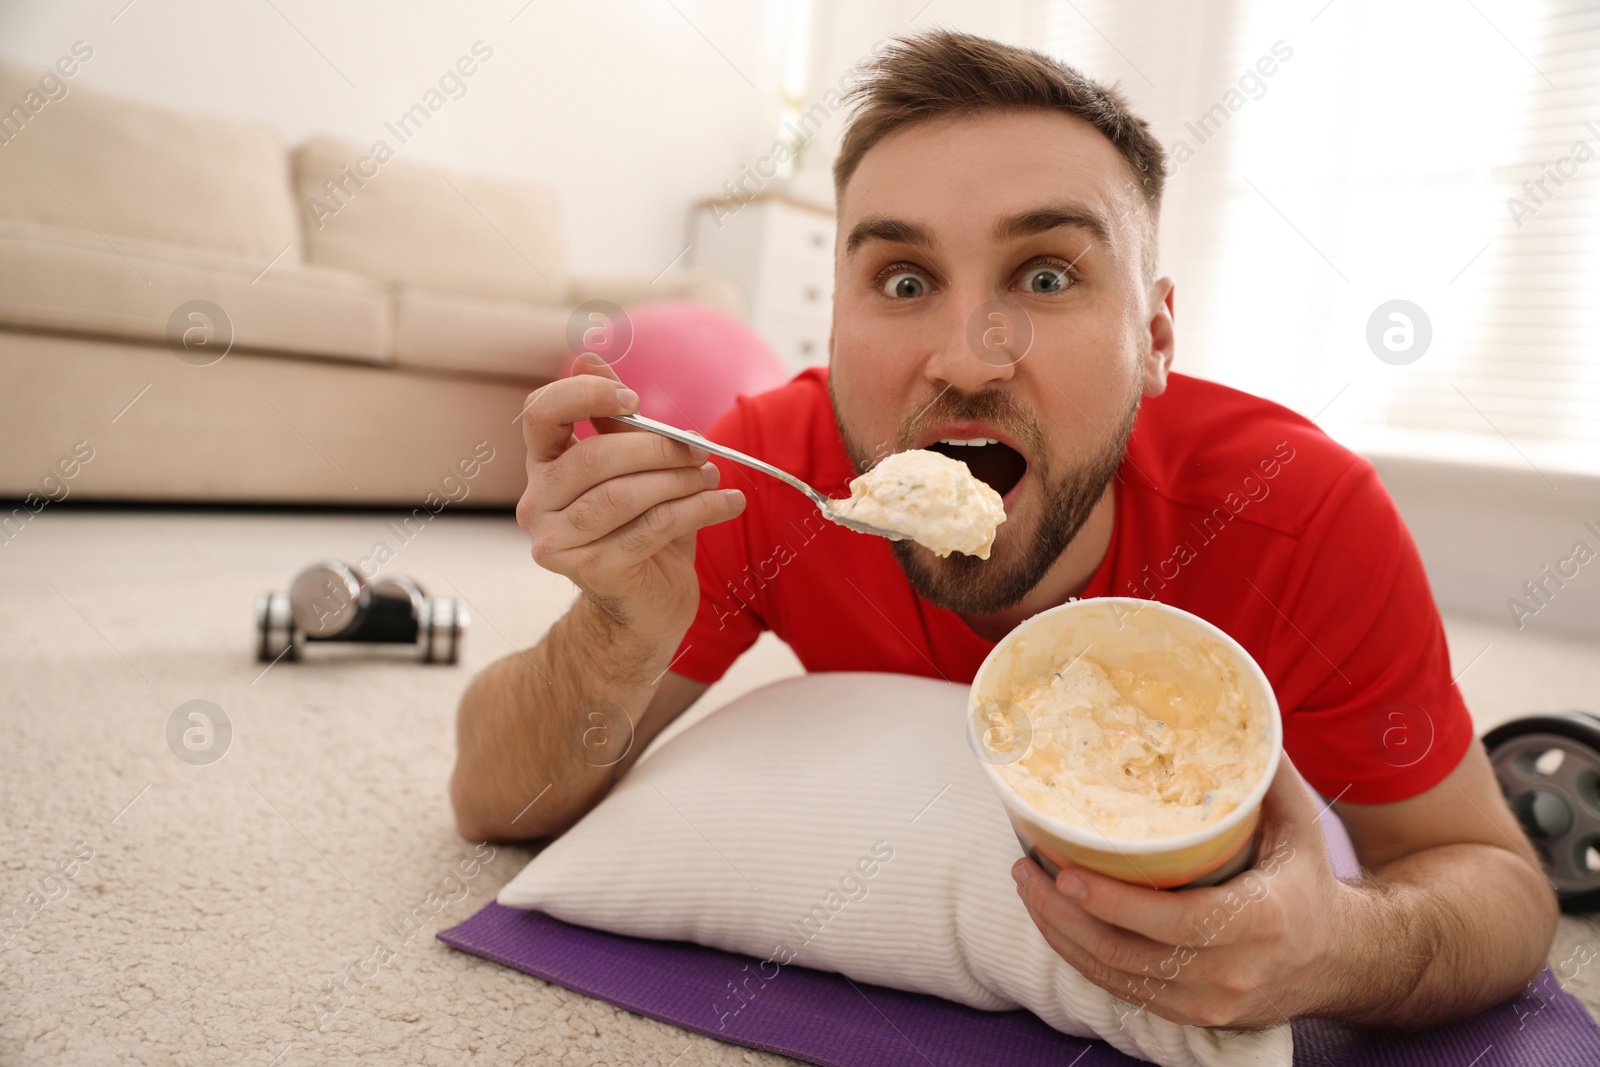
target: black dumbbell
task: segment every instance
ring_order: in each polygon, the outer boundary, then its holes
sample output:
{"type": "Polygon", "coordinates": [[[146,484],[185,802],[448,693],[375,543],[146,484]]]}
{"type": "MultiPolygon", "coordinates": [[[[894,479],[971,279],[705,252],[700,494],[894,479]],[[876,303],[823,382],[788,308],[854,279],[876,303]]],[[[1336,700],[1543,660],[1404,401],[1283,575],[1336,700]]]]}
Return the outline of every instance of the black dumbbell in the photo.
{"type": "Polygon", "coordinates": [[[465,606],[454,598],[429,598],[411,578],[391,577],[369,583],[350,565],[336,560],[323,560],[305,569],[294,579],[287,594],[265,592],[256,601],[255,611],[258,634],[258,660],[299,659],[313,646],[331,642],[412,647],[422,663],[458,663],[461,639],[471,620],[465,606]]]}

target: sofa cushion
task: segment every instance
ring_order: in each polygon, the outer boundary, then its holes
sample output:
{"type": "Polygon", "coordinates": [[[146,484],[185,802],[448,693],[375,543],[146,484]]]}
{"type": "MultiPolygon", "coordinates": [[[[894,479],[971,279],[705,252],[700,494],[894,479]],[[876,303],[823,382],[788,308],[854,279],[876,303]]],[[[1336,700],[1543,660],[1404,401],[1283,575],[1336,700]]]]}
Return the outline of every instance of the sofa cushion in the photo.
{"type": "MultiPolygon", "coordinates": [[[[187,366],[161,346],[0,331],[0,497],[22,498],[29,492],[74,500],[269,502],[283,504],[381,504],[398,508],[391,535],[376,516],[351,524],[349,540],[319,539],[290,549],[289,558],[326,553],[340,543],[369,563],[398,550],[403,567],[419,563],[404,546],[438,513],[453,514],[457,506],[513,506],[527,485],[518,413],[529,390],[521,383],[436,375],[357,363],[235,352],[210,367],[187,366]],[[93,460],[68,484],[55,477],[41,483],[80,437],[96,450],[93,460]]],[[[228,641],[244,657],[248,601],[233,593],[238,624],[228,641]]],[[[262,565],[260,559],[230,558],[225,564],[235,576],[262,565]]],[[[51,538],[58,530],[37,529],[29,537],[51,538]]],[[[251,578],[240,591],[247,596],[262,578],[251,578]]],[[[120,555],[117,546],[105,545],[107,561],[120,555]]],[[[284,565],[268,560],[263,576],[284,565]]]]}
{"type": "Polygon", "coordinates": [[[543,186],[453,175],[393,158],[394,142],[379,142],[367,149],[322,137],[310,141],[294,152],[294,180],[310,261],[355,271],[394,283],[450,294],[551,304],[564,301],[567,285],[556,196],[543,186]]]}
{"type": "Polygon", "coordinates": [[[398,296],[395,335],[396,363],[405,366],[511,377],[542,382],[561,376],[568,356],[566,332],[570,308],[503,300],[489,300],[403,287],[398,296]]]}
{"type": "MultiPolygon", "coordinates": [[[[274,132],[255,125],[178,113],[95,92],[71,81],[69,95],[26,121],[8,126],[8,140],[0,151],[0,219],[36,223],[95,233],[225,253],[254,263],[258,271],[288,246],[278,264],[292,264],[300,260],[298,227],[287,177],[288,161],[274,132]]],[[[0,64],[0,106],[9,107],[37,86],[38,73],[0,64]]]]}
{"type": "Polygon", "coordinates": [[[0,221],[0,324],[145,341],[166,341],[169,322],[180,306],[197,299],[216,303],[231,321],[233,347],[387,363],[393,360],[390,293],[382,284],[347,272],[281,260],[263,272],[260,262],[88,233],[77,229],[0,221]]]}

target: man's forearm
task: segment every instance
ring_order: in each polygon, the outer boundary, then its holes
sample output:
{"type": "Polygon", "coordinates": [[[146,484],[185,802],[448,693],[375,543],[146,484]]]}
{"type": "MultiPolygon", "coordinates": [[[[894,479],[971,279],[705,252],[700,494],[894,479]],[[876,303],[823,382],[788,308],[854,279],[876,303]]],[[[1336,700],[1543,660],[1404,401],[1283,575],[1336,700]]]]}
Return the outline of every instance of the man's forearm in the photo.
{"type": "Polygon", "coordinates": [[[651,695],[650,681],[668,662],[674,647],[642,639],[582,597],[535,647],[504,657],[477,675],[463,696],[458,715],[458,756],[450,787],[459,830],[470,839],[515,840],[546,836],[564,829],[590,809],[606,792],[625,763],[620,757],[651,695]]]}
{"type": "Polygon", "coordinates": [[[1310,1014],[1377,1028],[1414,1029],[1460,1020],[1512,997],[1534,978],[1546,961],[1558,916],[1555,897],[1543,875],[1524,857],[1507,849],[1481,844],[1453,844],[1424,850],[1380,866],[1365,882],[1349,888],[1349,913],[1338,979],[1326,983],[1330,1001],[1310,1014]]]}

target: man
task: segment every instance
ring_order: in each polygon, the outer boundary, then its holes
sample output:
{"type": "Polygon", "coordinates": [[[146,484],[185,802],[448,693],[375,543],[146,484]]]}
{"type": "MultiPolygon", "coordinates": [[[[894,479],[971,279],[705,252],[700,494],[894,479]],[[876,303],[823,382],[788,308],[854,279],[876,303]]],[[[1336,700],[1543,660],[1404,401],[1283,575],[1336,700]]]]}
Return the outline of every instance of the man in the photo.
{"type": "Polygon", "coordinates": [[[708,434],[841,497],[850,478],[890,452],[927,446],[960,458],[1003,495],[1007,515],[987,561],[859,535],[829,524],[792,488],[601,417],[633,410],[638,400],[597,357],[531,396],[524,419],[529,485],[517,511],[539,565],[570,577],[584,593],[538,645],[485,669],[462,699],[452,799],[465,837],[525,839],[559,832],[589,810],[647,744],[768,627],[789,643],[808,670],[885,670],[968,682],[992,643],[1029,615],[1077,596],[1127,595],[1164,600],[1226,629],[1263,665],[1281,702],[1287,756],[1265,804],[1258,863],[1272,887],[1217,931],[1213,915],[1239,894],[1230,885],[1165,893],[1069,868],[1052,880],[1029,858],[1013,868],[1022,897],[1047,941],[1078,970],[1114,994],[1178,1022],[1253,1028],[1308,1014],[1382,1027],[1420,1027],[1463,1017],[1514,995],[1544,964],[1556,922],[1555,898],[1498,788],[1451,676],[1443,632],[1414,544],[1372,468],[1288,409],[1173,372],[1173,282],[1154,273],[1164,151],[1119,96],[1045,56],[943,31],[898,42],[870,64],[835,169],[839,214],[831,366],[737,405],[708,434]],[[1316,803],[1299,776],[1329,800],[1348,827],[1366,876],[1357,886],[1335,881],[1324,854],[1316,803]],[[627,759],[592,767],[572,738],[606,719],[617,708],[635,730],[627,759]],[[601,432],[579,443],[571,428],[584,418],[601,432]]]}

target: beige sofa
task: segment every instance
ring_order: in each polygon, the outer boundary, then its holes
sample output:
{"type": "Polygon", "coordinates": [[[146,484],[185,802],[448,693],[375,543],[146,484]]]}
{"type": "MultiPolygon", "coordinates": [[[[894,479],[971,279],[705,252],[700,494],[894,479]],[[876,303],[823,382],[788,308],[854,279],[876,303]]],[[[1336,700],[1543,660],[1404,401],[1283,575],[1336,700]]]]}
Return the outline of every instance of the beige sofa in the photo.
{"type": "MultiPolygon", "coordinates": [[[[693,299],[740,314],[738,293],[725,278],[685,271],[659,277],[588,279],[569,275],[554,193],[538,186],[442,173],[407,161],[403,144],[380,161],[369,148],[316,138],[289,153],[265,127],[173,112],[73,87],[68,96],[5,124],[0,160],[0,497],[417,505],[486,440],[496,456],[471,479],[468,504],[513,503],[524,481],[517,413],[529,389],[561,372],[573,307],[600,298],[622,306],[660,299],[693,299]]],[[[25,100],[36,75],[0,65],[0,107],[25,100]]]]}

